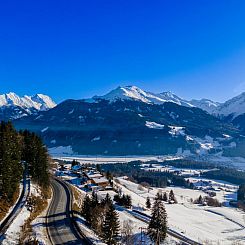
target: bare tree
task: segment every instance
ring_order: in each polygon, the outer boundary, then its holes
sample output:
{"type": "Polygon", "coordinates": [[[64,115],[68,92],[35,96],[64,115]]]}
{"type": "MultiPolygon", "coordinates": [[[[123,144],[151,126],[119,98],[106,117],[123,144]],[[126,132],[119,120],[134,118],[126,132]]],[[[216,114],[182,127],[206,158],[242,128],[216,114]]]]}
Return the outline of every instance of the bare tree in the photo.
{"type": "Polygon", "coordinates": [[[127,245],[133,245],[134,243],[133,234],[133,230],[132,221],[130,220],[125,220],[123,223],[121,231],[122,237],[123,242],[127,245]]]}

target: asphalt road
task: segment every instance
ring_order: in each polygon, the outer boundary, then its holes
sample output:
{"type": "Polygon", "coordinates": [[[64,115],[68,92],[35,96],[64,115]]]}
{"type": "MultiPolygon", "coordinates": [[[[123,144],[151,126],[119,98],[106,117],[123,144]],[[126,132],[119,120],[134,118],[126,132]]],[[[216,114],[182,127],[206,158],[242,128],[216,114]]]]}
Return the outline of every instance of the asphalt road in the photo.
{"type": "Polygon", "coordinates": [[[5,239],[5,233],[9,227],[21,211],[23,208],[29,195],[30,191],[30,180],[28,176],[27,170],[26,168],[23,174],[23,188],[20,196],[17,202],[12,210],[9,214],[3,221],[0,226],[0,244],[3,239],[5,239]]]}
{"type": "Polygon", "coordinates": [[[67,185],[60,181],[52,178],[51,183],[53,191],[53,196],[49,208],[46,220],[48,234],[50,239],[51,243],[56,245],[61,244],[78,244],[85,245],[89,244],[86,239],[82,237],[77,228],[72,220],[71,207],[71,193],[67,185]]]}

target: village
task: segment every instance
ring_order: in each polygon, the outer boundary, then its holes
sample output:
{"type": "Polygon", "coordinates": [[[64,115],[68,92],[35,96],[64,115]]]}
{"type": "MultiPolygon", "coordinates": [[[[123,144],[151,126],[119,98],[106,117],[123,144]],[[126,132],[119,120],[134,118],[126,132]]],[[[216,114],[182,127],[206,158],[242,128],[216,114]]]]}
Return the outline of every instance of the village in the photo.
{"type": "MultiPolygon", "coordinates": [[[[168,217],[168,225],[177,234],[181,234],[199,242],[220,242],[223,244],[231,244],[233,239],[236,237],[242,238],[242,234],[245,226],[244,221],[244,213],[233,205],[233,201],[237,199],[237,192],[238,186],[224,181],[207,179],[199,177],[199,171],[173,168],[171,166],[165,167],[160,167],[160,165],[146,165],[142,166],[145,171],[175,171],[175,174],[184,175],[186,180],[192,183],[192,188],[185,188],[172,185],[162,188],[158,188],[145,185],[142,183],[136,183],[126,176],[113,177],[111,173],[101,171],[100,167],[104,168],[104,165],[98,165],[86,162],[76,159],[78,161],[65,161],[60,159],[55,160],[58,167],[54,170],[56,175],[76,187],[84,195],[91,195],[95,191],[98,195],[99,199],[104,199],[108,193],[113,201],[115,201],[114,197],[119,193],[130,196],[133,206],[129,209],[124,207],[116,208],[119,215],[120,221],[122,225],[125,220],[132,222],[134,234],[138,234],[140,227],[147,227],[147,220],[141,220],[143,215],[151,216],[151,209],[147,208],[146,201],[149,199],[152,204],[159,193],[164,196],[165,194],[169,197],[172,191],[174,194],[174,200],[168,200],[164,202],[168,217]],[[227,234],[225,227],[228,227],[234,231],[227,234]],[[206,200],[216,201],[210,205],[206,200]],[[200,218],[200,222],[195,221],[198,215],[200,218]],[[186,227],[186,221],[191,225],[186,227]],[[140,212],[139,217],[135,212],[140,212]],[[210,230],[215,231],[210,234],[210,230]],[[209,235],[209,240],[205,239],[209,235]],[[195,229],[192,228],[195,223],[195,229]]],[[[168,240],[170,244],[175,244],[175,240],[170,236],[168,240]]]]}

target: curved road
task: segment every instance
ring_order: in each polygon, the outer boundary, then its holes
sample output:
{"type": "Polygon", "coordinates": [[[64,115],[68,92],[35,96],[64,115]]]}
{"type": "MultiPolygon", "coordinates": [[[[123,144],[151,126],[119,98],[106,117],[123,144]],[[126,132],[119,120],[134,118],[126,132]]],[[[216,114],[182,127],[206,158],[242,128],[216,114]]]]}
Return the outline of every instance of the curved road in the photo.
{"type": "Polygon", "coordinates": [[[21,211],[23,208],[29,195],[30,191],[30,179],[28,176],[28,172],[26,167],[23,173],[23,188],[20,196],[17,202],[14,207],[10,213],[3,221],[0,226],[0,242],[1,244],[1,240],[4,239],[4,235],[9,227],[21,211]]]}
{"type": "Polygon", "coordinates": [[[72,196],[69,188],[66,184],[61,181],[56,179],[52,179],[51,184],[53,191],[53,195],[48,211],[46,219],[47,229],[48,235],[51,243],[56,245],[61,244],[75,244],[86,245],[91,244],[81,235],[72,219],[71,207],[72,199],[71,201],[72,196]]]}

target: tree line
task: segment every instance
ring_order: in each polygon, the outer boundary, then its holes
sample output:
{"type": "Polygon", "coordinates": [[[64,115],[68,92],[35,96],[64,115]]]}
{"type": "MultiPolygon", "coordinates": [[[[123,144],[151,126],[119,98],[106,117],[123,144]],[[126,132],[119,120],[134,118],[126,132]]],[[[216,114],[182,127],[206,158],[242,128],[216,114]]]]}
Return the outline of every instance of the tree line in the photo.
{"type": "Polygon", "coordinates": [[[0,126],[0,198],[12,203],[14,195],[18,189],[19,183],[22,177],[25,166],[29,173],[30,177],[38,184],[43,187],[47,187],[49,185],[48,162],[48,157],[47,150],[42,141],[37,135],[26,130],[24,131],[17,131],[10,122],[1,122],[0,126]]]}
{"type": "Polygon", "coordinates": [[[115,176],[121,176],[125,175],[129,177],[132,181],[134,181],[138,183],[143,183],[143,182],[147,183],[151,186],[156,187],[163,188],[167,186],[172,185],[180,186],[188,188],[193,188],[193,184],[191,183],[182,176],[179,176],[174,173],[166,171],[165,172],[157,171],[150,171],[152,170],[145,171],[142,167],[142,162],[140,161],[133,161],[126,164],[122,163],[110,164],[103,164],[101,167],[104,172],[109,171],[115,176]]]}
{"type": "MultiPolygon", "coordinates": [[[[82,209],[81,214],[85,219],[87,223],[102,239],[106,244],[110,245],[119,244],[121,239],[120,238],[120,225],[118,213],[115,209],[113,202],[108,193],[105,198],[99,201],[97,194],[93,191],[92,196],[86,195],[83,201],[82,209]]],[[[159,244],[165,240],[167,232],[167,214],[162,200],[162,196],[158,193],[155,198],[152,209],[151,219],[147,229],[147,233],[150,238],[155,244],[159,244]]],[[[132,227],[127,223],[125,228],[125,224],[123,224],[121,232],[122,238],[124,240],[126,236],[125,244],[134,244],[133,239],[132,227]]],[[[115,195],[114,200],[118,203],[124,200],[123,204],[129,208],[131,208],[131,197],[126,195],[115,195]]],[[[171,198],[175,199],[172,192],[173,197],[171,198]]],[[[147,202],[150,202],[149,198],[147,202]]]]}
{"type": "Polygon", "coordinates": [[[238,201],[244,202],[245,204],[245,184],[241,184],[239,187],[238,191],[237,196],[238,201]]]}

